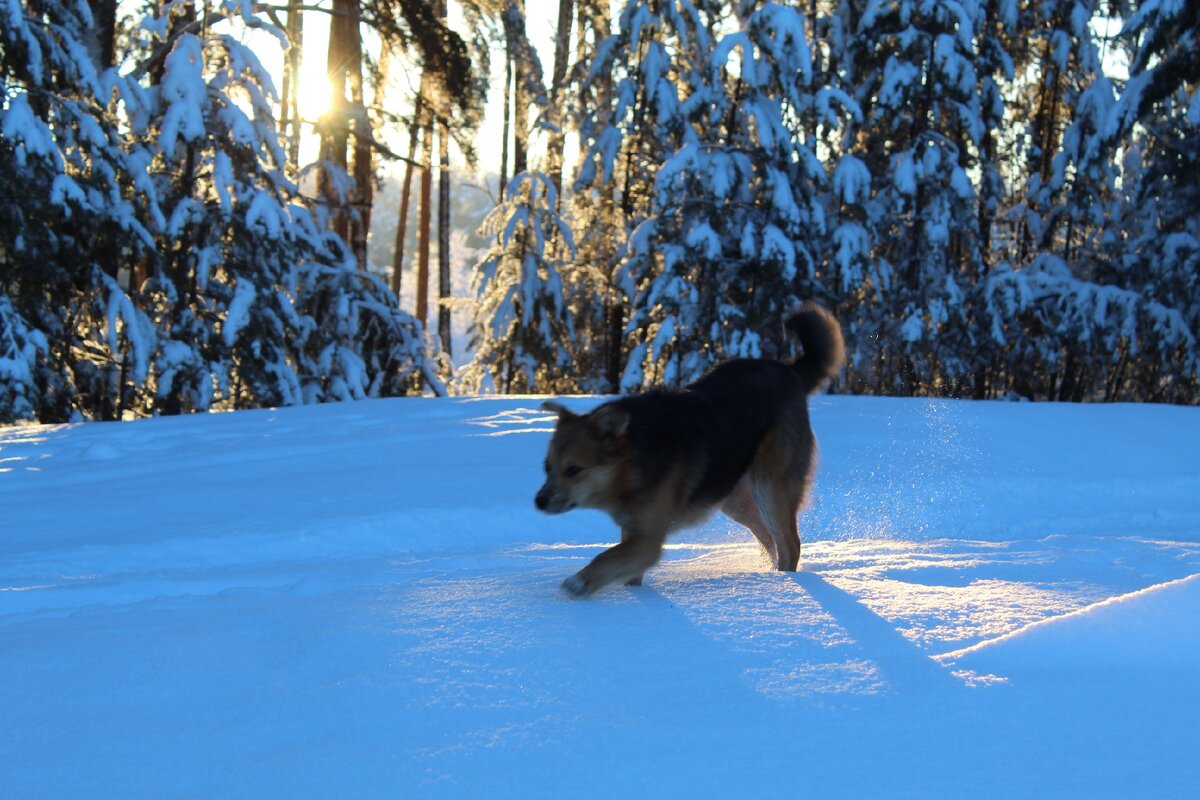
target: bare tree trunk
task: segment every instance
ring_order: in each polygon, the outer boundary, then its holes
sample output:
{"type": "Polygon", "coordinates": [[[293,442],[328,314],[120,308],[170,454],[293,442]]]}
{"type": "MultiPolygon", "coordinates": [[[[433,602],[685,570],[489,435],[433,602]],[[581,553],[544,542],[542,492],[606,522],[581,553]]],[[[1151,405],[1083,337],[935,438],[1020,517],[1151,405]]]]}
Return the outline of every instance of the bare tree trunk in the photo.
{"type": "Polygon", "coordinates": [[[574,0],[559,0],[558,22],[551,88],[551,119],[557,129],[551,133],[548,146],[548,168],[560,202],[561,198],[563,161],[565,116],[563,107],[564,93],[572,25],[574,16],[574,0]]]}
{"type": "MultiPolygon", "coordinates": [[[[529,100],[525,87],[526,74],[524,65],[515,47],[511,35],[508,41],[509,60],[514,64],[513,111],[514,144],[513,172],[514,176],[527,170],[528,120],[528,110],[529,100]]],[[[520,32],[524,34],[525,21],[523,4],[510,0],[519,6],[520,32]]]]}
{"type": "Polygon", "coordinates": [[[303,40],[303,13],[300,7],[301,0],[289,0],[288,5],[286,31],[289,47],[285,57],[281,99],[281,115],[280,130],[287,140],[287,156],[289,164],[296,170],[299,165],[299,145],[302,128],[302,122],[299,110],[299,78],[302,60],[303,40]]]}
{"type": "Polygon", "coordinates": [[[523,99],[524,93],[518,84],[513,92],[516,98],[516,106],[514,110],[514,139],[513,172],[514,176],[527,171],[528,167],[527,158],[528,134],[528,108],[523,99]]]}
{"type": "Polygon", "coordinates": [[[371,126],[365,101],[361,28],[359,21],[359,5],[357,0],[352,0],[349,7],[353,9],[352,29],[348,31],[348,43],[351,57],[347,69],[351,106],[351,129],[354,135],[351,151],[353,158],[351,172],[354,182],[352,201],[357,214],[349,223],[349,241],[359,271],[366,271],[368,260],[367,250],[373,201],[374,181],[372,135],[371,126]]]}
{"type": "Polygon", "coordinates": [[[439,128],[439,173],[438,256],[439,282],[438,329],[443,351],[448,355],[452,355],[451,320],[451,310],[449,304],[451,293],[450,252],[450,191],[449,138],[448,126],[442,124],[439,128]]]}
{"type": "MultiPolygon", "coordinates": [[[[326,112],[321,144],[321,160],[343,170],[347,169],[347,149],[349,133],[349,102],[347,97],[348,67],[352,59],[357,7],[355,0],[333,0],[334,13],[331,17],[327,58],[327,74],[330,86],[330,103],[326,112]]],[[[330,169],[322,167],[319,177],[321,195],[336,208],[342,202],[334,190],[330,169]]],[[[349,240],[349,220],[344,211],[337,209],[331,215],[331,229],[345,240],[349,240]]]]}
{"type": "Polygon", "coordinates": [[[89,44],[89,49],[95,49],[91,54],[100,70],[115,66],[115,52],[117,17],[117,0],[89,0],[88,4],[92,13],[94,21],[94,38],[89,44]]]}
{"type": "MultiPolygon", "coordinates": [[[[451,293],[450,268],[450,185],[449,162],[449,125],[444,121],[438,124],[439,172],[438,204],[438,298],[438,330],[443,352],[452,356],[450,297],[451,293]]],[[[447,18],[447,0],[438,0],[438,14],[444,23],[447,18]]]]}
{"type": "Polygon", "coordinates": [[[412,120],[410,124],[410,139],[401,196],[392,263],[392,275],[391,288],[399,301],[402,285],[402,267],[406,243],[412,179],[417,146],[421,129],[420,119],[423,113],[423,102],[420,95],[417,99],[412,120]]]}
{"type": "Polygon", "coordinates": [[[511,55],[506,49],[505,66],[504,99],[503,108],[503,124],[501,160],[498,195],[502,202],[505,198],[508,176],[509,144],[511,133],[511,88],[513,80],[513,68],[511,55]]]}
{"type": "Polygon", "coordinates": [[[610,393],[618,393],[621,389],[621,366],[623,357],[625,317],[623,305],[616,300],[621,296],[620,289],[615,286],[615,269],[607,289],[607,299],[604,312],[606,354],[604,369],[610,393]]]}
{"type": "Polygon", "coordinates": [[[431,210],[432,180],[433,114],[426,108],[423,126],[422,168],[420,192],[420,207],[418,225],[418,264],[416,294],[416,316],[424,326],[428,321],[428,290],[430,258],[431,210]]]}

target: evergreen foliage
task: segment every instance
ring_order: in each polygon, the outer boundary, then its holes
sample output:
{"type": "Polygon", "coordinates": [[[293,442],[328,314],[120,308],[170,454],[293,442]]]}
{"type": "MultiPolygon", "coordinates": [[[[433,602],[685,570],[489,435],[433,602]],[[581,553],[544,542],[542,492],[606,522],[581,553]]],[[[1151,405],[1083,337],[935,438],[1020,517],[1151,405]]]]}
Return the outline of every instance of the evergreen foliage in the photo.
{"type": "Polygon", "coordinates": [[[814,151],[813,140],[796,136],[787,124],[818,102],[803,15],[789,7],[769,3],[740,20],[741,28],[710,45],[699,29],[690,32],[697,80],[682,97],[669,103],[679,116],[657,113],[673,151],[657,171],[650,215],[632,236],[625,268],[636,290],[629,327],[634,349],[624,375],[623,390],[658,384],[676,385],[693,381],[716,362],[733,357],[782,357],[785,346],[780,325],[761,328],[756,320],[781,320],[800,297],[814,294],[818,255],[825,232],[825,212],[817,194],[828,178],[814,151]]]}
{"type": "Polygon", "coordinates": [[[484,230],[495,239],[479,263],[476,288],[480,295],[475,358],[461,380],[469,392],[485,391],[558,393],[571,390],[575,378],[572,374],[577,344],[576,307],[569,298],[588,294],[563,261],[550,256],[549,245],[556,238],[561,238],[568,257],[575,255],[570,229],[557,212],[557,193],[550,178],[542,173],[518,173],[504,190],[505,201],[494,209],[484,222],[484,230]]]}
{"type": "Polygon", "coordinates": [[[427,364],[420,329],[374,281],[356,274],[343,242],[328,231],[327,208],[309,206],[289,172],[277,126],[274,84],[257,55],[235,32],[256,29],[285,44],[282,33],[245,3],[228,0],[198,19],[194,5],[176,0],[153,6],[122,43],[127,56],[119,68],[103,68],[92,59],[93,22],[86,2],[39,0],[4,5],[0,50],[0,382],[0,422],[31,418],[45,422],[328,401],[419,390],[427,364]]]}
{"type": "Polygon", "coordinates": [[[721,358],[785,355],[778,324],[794,301],[812,296],[834,308],[846,331],[849,362],[840,388],[855,392],[1078,400],[1148,399],[1197,403],[1197,277],[1200,273],[1197,120],[1196,4],[1150,0],[1130,14],[1122,36],[1134,70],[1127,83],[1105,65],[1117,43],[1101,39],[1099,17],[1125,7],[1091,0],[837,0],[793,7],[769,2],[630,0],[621,4],[614,31],[594,8],[579,17],[593,40],[574,70],[582,156],[569,202],[581,259],[609,278],[595,293],[604,310],[575,316],[577,340],[606,351],[601,363],[575,359],[575,390],[602,376],[610,391],[687,383],[721,358]]]}

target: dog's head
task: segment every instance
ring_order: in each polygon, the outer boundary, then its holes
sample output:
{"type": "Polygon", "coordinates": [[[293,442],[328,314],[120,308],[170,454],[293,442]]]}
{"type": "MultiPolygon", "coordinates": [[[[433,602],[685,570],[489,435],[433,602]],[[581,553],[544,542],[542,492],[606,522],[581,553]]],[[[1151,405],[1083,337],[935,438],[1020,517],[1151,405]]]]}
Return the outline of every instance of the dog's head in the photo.
{"type": "Polygon", "coordinates": [[[541,407],[558,415],[557,427],[551,439],[545,462],[546,480],[535,496],[535,504],[540,511],[553,514],[565,512],[577,507],[605,509],[614,502],[626,469],[629,449],[627,438],[629,415],[626,410],[610,403],[603,405],[586,415],[577,415],[556,402],[546,401],[541,407]]]}

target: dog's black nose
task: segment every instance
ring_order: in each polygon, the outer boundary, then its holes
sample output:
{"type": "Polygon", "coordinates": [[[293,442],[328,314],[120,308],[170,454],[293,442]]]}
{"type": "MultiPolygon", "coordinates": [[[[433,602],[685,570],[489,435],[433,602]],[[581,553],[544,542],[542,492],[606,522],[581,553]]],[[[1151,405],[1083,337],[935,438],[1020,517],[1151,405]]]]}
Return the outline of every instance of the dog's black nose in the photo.
{"type": "Polygon", "coordinates": [[[542,493],[539,492],[535,497],[535,506],[540,510],[545,510],[548,505],[548,497],[542,493]]]}

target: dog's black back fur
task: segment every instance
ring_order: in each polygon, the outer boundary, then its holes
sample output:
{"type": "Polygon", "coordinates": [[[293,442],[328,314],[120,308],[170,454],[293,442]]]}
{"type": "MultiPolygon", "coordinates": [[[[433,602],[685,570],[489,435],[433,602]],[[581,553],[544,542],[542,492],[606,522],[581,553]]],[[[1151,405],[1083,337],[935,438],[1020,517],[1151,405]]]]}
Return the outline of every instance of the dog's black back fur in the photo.
{"type": "Polygon", "coordinates": [[[696,502],[716,502],[730,493],[752,461],[763,437],[776,426],[781,408],[789,408],[807,423],[806,396],[836,372],[843,359],[843,347],[840,329],[829,315],[813,304],[808,304],[785,322],[785,329],[798,338],[805,352],[791,365],[767,359],[737,359],[722,363],[682,391],[658,390],[613,401],[629,413],[628,435],[636,453],[640,471],[648,482],[656,482],[678,459],[685,458],[704,467],[702,475],[689,500],[696,502]]]}
{"type": "Polygon", "coordinates": [[[792,368],[775,361],[740,359],[722,364],[683,391],[658,390],[617,400],[614,404],[629,412],[628,438],[637,455],[639,471],[649,483],[655,482],[681,459],[705,466],[702,477],[689,500],[703,502],[715,502],[729,494],[750,463],[763,436],[775,425],[778,406],[789,399],[800,401],[804,395],[802,381],[792,368]]]}

